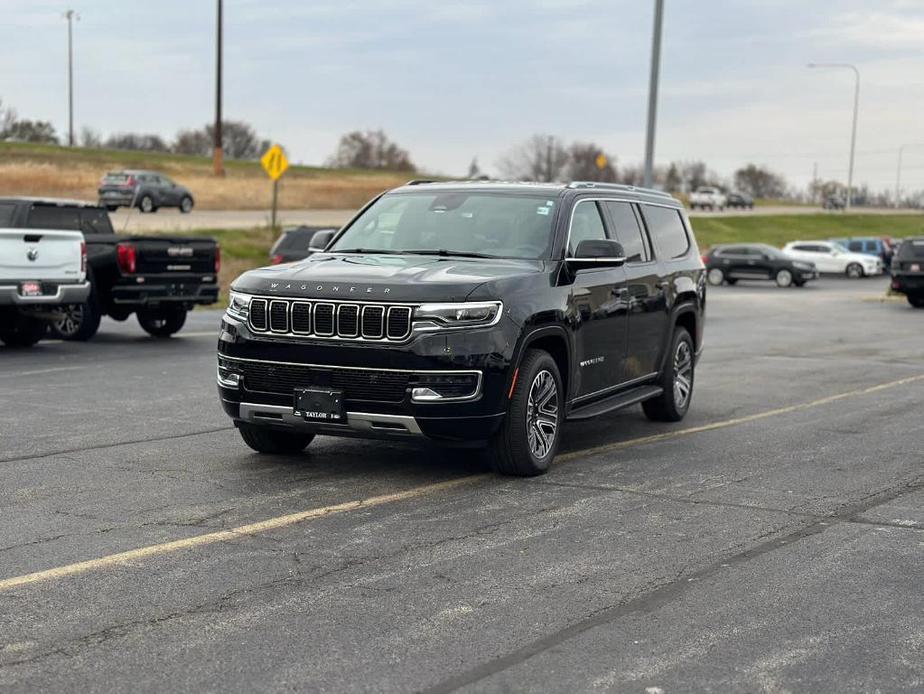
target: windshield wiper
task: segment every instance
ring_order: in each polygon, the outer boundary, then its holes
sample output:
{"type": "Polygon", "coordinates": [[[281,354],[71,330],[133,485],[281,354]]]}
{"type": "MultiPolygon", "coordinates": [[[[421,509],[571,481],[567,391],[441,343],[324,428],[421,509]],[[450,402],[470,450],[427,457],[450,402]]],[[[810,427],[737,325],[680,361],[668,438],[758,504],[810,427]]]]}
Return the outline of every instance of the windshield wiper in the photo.
{"type": "Polygon", "coordinates": [[[498,256],[473,252],[442,249],[413,249],[402,251],[402,253],[424,255],[435,255],[443,257],[462,257],[485,258],[497,258],[498,256]]]}
{"type": "Polygon", "coordinates": [[[392,250],[384,249],[356,248],[351,249],[336,249],[326,252],[333,253],[345,253],[368,254],[400,254],[401,252],[392,250]]]}

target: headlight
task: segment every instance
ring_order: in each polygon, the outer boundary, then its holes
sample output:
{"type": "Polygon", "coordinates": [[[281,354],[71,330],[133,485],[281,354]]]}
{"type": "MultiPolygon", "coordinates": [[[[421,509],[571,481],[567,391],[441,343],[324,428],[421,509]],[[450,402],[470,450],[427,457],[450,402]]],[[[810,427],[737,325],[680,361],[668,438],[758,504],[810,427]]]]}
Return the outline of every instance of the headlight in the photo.
{"type": "Polygon", "coordinates": [[[237,292],[231,290],[229,304],[226,311],[227,316],[237,321],[246,322],[248,318],[250,295],[237,292]]]}
{"type": "Polygon", "coordinates": [[[797,261],[792,263],[794,267],[800,270],[806,271],[810,271],[814,269],[814,267],[811,263],[801,262],[797,261]]]}
{"type": "Polygon", "coordinates": [[[482,327],[496,324],[500,319],[503,308],[502,302],[472,302],[424,304],[416,308],[414,313],[415,329],[422,330],[432,330],[471,327],[482,327]]]}

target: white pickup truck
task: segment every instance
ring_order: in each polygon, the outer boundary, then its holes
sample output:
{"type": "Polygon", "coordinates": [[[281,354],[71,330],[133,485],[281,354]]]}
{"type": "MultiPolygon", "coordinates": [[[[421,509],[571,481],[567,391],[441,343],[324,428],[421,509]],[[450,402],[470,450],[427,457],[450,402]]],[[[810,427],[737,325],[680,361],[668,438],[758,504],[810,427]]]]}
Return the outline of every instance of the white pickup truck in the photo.
{"type": "Polygon", "coordinates": [[[691,209],[703,209],[723,211],[727,205],[727,198],[721,190],[715,187],[703,187],[701,186],[689,196],[689,205],[691,209]]]}
{"type": "Polygon", "coordinates": [[[50,322],[61,319],[65,308],[86,301],[91,288],[86,276],[87,268],[86,246],[83,234],[78,231],[0,228],[0,341],[10,347],[31,347],[43,337],[50,322]]]}

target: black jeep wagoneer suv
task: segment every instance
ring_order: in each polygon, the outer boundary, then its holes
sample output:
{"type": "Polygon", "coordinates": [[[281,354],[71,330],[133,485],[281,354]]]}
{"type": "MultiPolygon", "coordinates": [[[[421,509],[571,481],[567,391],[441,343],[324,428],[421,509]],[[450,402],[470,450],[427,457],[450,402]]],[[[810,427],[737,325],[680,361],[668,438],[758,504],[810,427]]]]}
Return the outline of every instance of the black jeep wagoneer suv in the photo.
{"type": "Polygon", "coordinates": [[[679,421],[690,407],[696,363],[701,352],[706,288],[703,265],[682,204],[664,193],[625,186],[591,183],[552,184],[442,183],[416,181],[377,197],[339,232],[321,232],[312,245],[325,249],[301,261],[249,271],[235,280],[219,337],[217,381],[222,404],[248,445],[261,453],[292,453],[304,449],[316,434],[381,438],[423,437],[449,445],[484,448],[498,472],[519,475],[543,474],[555,456],[565,419],[584,419],[640,402],[649,419],[679,421]]]}

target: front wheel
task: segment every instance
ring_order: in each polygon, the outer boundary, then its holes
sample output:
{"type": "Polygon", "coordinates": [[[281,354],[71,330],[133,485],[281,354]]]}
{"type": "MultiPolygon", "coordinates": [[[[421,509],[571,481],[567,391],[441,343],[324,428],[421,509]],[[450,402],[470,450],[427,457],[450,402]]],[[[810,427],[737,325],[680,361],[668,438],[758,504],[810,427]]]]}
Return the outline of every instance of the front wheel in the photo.
{"type": "Polygon", "coordinates": [[[156,206],[153,199],[150,195],[143,195],[139,201],[138,206],[142,213],[151,213],[156,212],[156,206]]]}
{"type": "Polygon", "coordinates": [[[906,296],[910,305],[915,308],[924,308],[924,294],[910,294],[906,296]]]}
{"type": "Polygon", "coordinates": [[[164,338],[169,337],[179,331],[185,323],[187,312],[184,307],[170,308],[146,309],[140,309],[137,313],[137,319],[141,327],[149,334],[154,337],[164,338]]]}
{"type": "Polygon", "coordinates": [[[187,214],[192,211],[193,206],[193,202],[192,198],[188,196],[184,196],[180,202],[179,208],[181,213],[187,214]]]}
{"type": "Polygon", "coordinates": [[[304,450],[314,438],[314,434],[304,434],[274,430],[270,428],[241,423],[238,429],[245,444],[255,451],[260,453],[277,455],[288,454],[297,454],[304,450]]]}
{"type": "Polygon", "coordinates": [[[784,269],[780,269],[776,274],[775,278],[776,284],[780,287],[790,287],[793,283],[794,279],[791,271],[784,269]]]}
{"type": "Polygon", "coordinates": [[[675,330],[671,345],[671,350],[658,381],[663,390],[661,395],[642,403],[644,413],[649,420],[676,422],[684,418],[691,404],[694,381],[694,348],[692,338],[685,328],[678,326],[675,330]]]}
{"type": "Polygon", "coordinates": [[[489,444],[489,455],[493,468],[501,474],[520,476],[535,476],[546,472],[554,458],[559,444],[564,402],[564,394],[561,377],[556,362],[547,352],[540,350],[528,350],[517,370],[506,417],[501,429],[489,444]]]}
{"type": "Polygon", "coordinates": [[[864,275],[864,271],[862,266],[858,263],[850,263],[846,268],[846,277],[854,279],[862,278],[864,275]]]}

